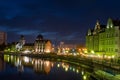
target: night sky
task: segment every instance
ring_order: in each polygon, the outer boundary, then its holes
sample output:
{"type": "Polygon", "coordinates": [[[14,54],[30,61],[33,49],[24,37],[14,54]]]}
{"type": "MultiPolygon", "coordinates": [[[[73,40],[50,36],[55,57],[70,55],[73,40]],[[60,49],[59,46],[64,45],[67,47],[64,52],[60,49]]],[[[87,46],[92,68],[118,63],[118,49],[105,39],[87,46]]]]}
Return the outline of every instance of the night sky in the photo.
{"type": "Polygon", "coordinates": [[[78,44],[85,43],[85,37],[86,31],[90,28],[94,28],[97,19],[98,20],[99,20],[101,24],[106,24],[109,17],[116,19],[119,19],[120,17],[120,0],[0,0],[0,30],[3,31],[7,32],[8,42],[11,42],[18,41],[20,37],[20,35],[24,35],[27,43],[31,42],[35,42],[34,41],[38,34],[42,34],[44,37],[44,38],[52,40],[53,43],[56,42],[64,41],[65,43],[78,44]]]}

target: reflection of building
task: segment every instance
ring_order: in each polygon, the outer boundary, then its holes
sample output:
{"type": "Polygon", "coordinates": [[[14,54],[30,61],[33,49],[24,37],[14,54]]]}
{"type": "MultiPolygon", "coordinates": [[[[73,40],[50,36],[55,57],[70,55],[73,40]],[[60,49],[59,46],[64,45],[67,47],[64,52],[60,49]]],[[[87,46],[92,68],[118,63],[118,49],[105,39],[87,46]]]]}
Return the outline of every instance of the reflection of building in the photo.
{"type": "Polygon", "coordinates": [[[38,35],[36,39],[34,44],[35,52],[44,52],[48,53],[52,51],[52,44],[50,40],[46,40],[42,38],[44,37],[42,35],[38,35]]]}
{"type": "Polygon", "coordinates": [[[50,71],[51,69],[51,65],[52,66],[50,61],[45,61],[44,64],[44,69],[47,75],[50,71]]]}
{"type": "Polygon", "coordinates": [[[6,44],[7,38],[7,34],[4,32],[0,31],[0,46],[2,44],[6,44]]]}
{"type": "Polygon", "coordinates": [[[110,18],[109,18],[106,26],[100,25],[101,24],[97,21],[96,25],[95,26],[94,30],[89,29],[86,36],[86,46],[88,50],[88,51],[93,52],[93,51],[98,52],[105,52],[106,54],[109,53],[114,53],[112,54],[117,53],[119,53],[120,51],[120,47],[119,49],[120,43],[119,44],[120,40],[120,36],[119,38],[120,34],[120,21],[118,20],[113,20],[110,18]]]}
{"type": "Polygon", "coordinates": [[[44,74],[42,73],[48,74],[50,72],[51,68],[51,62],[49,61],[45,61],[40,59],[36,59],[34,62],[34,68],[35,72],[40,73],[41,73],[44,74]]]}

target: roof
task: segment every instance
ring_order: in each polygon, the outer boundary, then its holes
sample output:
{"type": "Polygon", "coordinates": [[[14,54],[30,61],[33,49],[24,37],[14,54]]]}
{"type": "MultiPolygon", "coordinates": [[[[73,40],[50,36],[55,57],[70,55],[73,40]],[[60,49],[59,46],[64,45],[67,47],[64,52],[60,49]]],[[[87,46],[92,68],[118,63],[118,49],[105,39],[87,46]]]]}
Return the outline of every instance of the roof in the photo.
{"type": "Polygon", "coordinates": [[[40,33],[37,37],[37,39],[43,39],[43,37],[40,33]]]}

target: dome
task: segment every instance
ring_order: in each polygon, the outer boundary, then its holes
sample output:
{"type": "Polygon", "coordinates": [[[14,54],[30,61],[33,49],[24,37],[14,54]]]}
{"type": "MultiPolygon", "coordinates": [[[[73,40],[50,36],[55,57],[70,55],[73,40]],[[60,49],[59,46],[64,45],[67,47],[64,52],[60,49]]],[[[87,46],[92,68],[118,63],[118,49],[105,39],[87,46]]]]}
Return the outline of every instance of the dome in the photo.
{"type": "Polygon", "coordinates": [[[43,37],[40,33],[37,37],[37,39],[41,39],[39,40],[43,39],[43,37]]]}

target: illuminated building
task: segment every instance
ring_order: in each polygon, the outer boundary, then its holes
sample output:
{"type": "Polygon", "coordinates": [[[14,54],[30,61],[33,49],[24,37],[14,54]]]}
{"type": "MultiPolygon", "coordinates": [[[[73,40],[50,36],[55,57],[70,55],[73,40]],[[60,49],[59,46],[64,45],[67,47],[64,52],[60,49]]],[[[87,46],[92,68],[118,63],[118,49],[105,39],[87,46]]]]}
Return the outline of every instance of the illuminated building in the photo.
{"type": "Polygon", "coordinates": [[[108,53],[108,56],[110,52],[110,55],[113,54],[117,55],[120,51],[120,47],[119,49],[120,45],[120,20],[113,20],[110,18],[109,18],[106,26],[102,25],[100,25],[99,21],[97,21],[94,29],[93,30],[89,29],[86,36],[86,46],[89,52],[95,52],[93,51],[97,52],[101,52],[107,55],[108,53]]]}
{"type": "Polygon", "coordinates": [[[29,49],[28,50],[32,51],[34,47],[34,44],[32,43],[26,43],[23,48],[23,50],[29,49]]]}
{"type": "Polygon", "coordinates": [[[34,44],[35,52],[40,53],[45,53],[43,52],[48,53],[52,51],[52,44],[50,40],[43,39],[43,36],[42,35],[38,35],[36,39],[34,44]]]}
{"type": "Polygon", "coordinates": [[[0,31],[0,45],[8,43],[6,42],[7,40],[7,33],[0,31]]]}
{"type": "Polygon", "coordinates": [[[25,44],[25,40],[23,35],[22,34],[20,40],[16,45],[16,49],[19,51],[22,49],[24,44],[25,44]]]}

